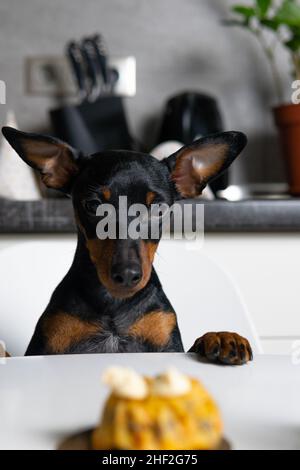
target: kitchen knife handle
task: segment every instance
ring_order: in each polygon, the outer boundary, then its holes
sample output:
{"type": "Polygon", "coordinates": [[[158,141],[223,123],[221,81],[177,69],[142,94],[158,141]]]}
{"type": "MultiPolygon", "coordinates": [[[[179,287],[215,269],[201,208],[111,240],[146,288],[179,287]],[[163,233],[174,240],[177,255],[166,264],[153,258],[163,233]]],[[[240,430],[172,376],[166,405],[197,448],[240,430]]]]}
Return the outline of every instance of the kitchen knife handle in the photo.
{"type": "Polygon", "coordinates": [[[89,100],[93,101],[99,97],[101,90],[101,80],[99,84],[99,77],[98,70],[96,62],[97,61],[95,47],[92,39],[88,37],[81,42],[82,55],[85,61],[86,67],[87,72],[89,80],[89,87],[88,96],[87,96],[89,100]]]}
{"type": "Polygon", "coordinates": [[[93,41],[95,49],[96,56],[102,75],[104,84],[107,85],[109,84],[109,78],[107,62],[107,53],[105,45],[102,36],[99,34],[95,34],[93,37],[93,41]]]}
{"type": "Polygon", "coordinates": [[[71,41],[67,46],[67,56],[70,63],[74,75],[77,82],[78,89],[81,100],[85,99],[87,95],[86,80],[81,49],[79,45],[75,41],[71,41]]]}

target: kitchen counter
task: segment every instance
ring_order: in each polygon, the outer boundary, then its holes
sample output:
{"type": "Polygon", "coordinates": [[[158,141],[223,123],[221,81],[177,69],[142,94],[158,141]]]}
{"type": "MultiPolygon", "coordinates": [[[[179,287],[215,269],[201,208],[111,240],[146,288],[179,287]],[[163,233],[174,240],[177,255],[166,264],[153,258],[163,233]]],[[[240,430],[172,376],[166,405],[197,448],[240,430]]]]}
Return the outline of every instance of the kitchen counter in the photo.
{"type": "Polygon", "coordinates": [[[124,354],[103,354],[9,358],[0,367],[0,404],[1,412],[0,449],[55,449],[61,440],[72,433],[95,426],[99,419],[101,409],[108,392],[107,388],[101,383],[101,375],[108,366],[114,365],[129,366],[147,375],[158,373],[173,365],[188,375],[196,377],[203,382],[215,399],[220,407],[224,423],[224,433],[234,449],[300,449],[299,429],[300,417],[299,397],[300,393],[300,382],[299,365],[293,364],[290,356],[278,356],[256,355],[252,363],[239,367],[219,366],[199,361],[194,354],[165,353],[124,354]]]}
{"type": "MultiPolygon", "coordinates": [[[[205,231],[209,233],[226,232],[300,232],[300,199],[283,199],[281,200],[247,200],[239,202],[216,201],[190,200],[184,201],[193,205],[205,203],[205,231]]],[[[45,199],[41,201],[29,202],[20,202],[4,200],[0,200],[0,233],[71,233],[75,232],[75,226],[72,207],[69,199],[45,199]]]]}

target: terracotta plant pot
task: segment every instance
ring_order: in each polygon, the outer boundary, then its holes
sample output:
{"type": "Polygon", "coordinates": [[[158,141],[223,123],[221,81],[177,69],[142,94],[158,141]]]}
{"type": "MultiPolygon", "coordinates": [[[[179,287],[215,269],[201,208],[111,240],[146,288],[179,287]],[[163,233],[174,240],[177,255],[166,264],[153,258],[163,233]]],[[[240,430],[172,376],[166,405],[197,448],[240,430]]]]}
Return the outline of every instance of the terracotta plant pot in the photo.
{"type": "Polygon", "coordinates": [[[300,196],[300,105],[292,104],[275,107],[273,110],[276,124],[279,130],[281,145],[283,154],[286,164],[290,193],[296,196],[300,196]]]}

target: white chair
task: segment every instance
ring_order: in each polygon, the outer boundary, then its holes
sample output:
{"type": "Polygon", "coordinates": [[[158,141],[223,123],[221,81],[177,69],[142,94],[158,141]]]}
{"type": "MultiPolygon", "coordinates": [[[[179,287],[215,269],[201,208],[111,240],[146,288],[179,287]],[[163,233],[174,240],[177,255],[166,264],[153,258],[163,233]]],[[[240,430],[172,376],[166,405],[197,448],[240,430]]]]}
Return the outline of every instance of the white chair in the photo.
{"type": "Polygon", "coordinates": [[[65,236],[61,235],[49,236],[30,236],[12,237],[7,242],[1,241],[0,250],[0,338],[6,345],[7,351],[13,356],[23,355],[32,335],[38,319],[49,302],[52,292],[67,272],[72,262],[76,245],[76,236],[65,236]]]}
{"type": "Polygon", "coordinates": [[[220,331],[233,331],[248,338],[255,353],[262,353],[262,348],[252,320],[240,293],[234,282],[224,268],[220,266],[195,244],[199,242],[179,240],[162,240],[159,246],[155,262],[155,267],[165,292],[177,314],[185,350],[191,347],[196,338],[207,332],[220,331]]]}
{"type": "MultiPolygon", "coordinates": [[[[249,339],[255,352],[261,352],[259,341],[245,305],[233,282],[223,269],[201,251],[187,250],[187,244],[192,242],[162,240],[156,256],[155,265],[164,289],[178,315],[179,324],[183,339],[185,350],[189,349],[197,337],[208,331],[235,331],[249,339]]],[[[36,322],[48,303],[52,292],[70,267],[76,246],[75,236],[58,236],[31,236],[13,237],[7,242],[2,241],[0,247],[0,339],[6,343],[7,350],[14,356],[23,355],[33,332],[36,322]]]]}

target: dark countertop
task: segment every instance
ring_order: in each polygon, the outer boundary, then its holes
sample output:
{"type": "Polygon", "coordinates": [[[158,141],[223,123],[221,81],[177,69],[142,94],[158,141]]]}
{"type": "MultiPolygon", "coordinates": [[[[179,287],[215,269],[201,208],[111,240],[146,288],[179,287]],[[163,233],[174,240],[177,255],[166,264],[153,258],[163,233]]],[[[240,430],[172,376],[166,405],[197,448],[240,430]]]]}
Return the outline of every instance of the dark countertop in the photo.
{"type": "MultiPolygon", "coordinates": [[[[300,199],[284,199],[280,200],[247,200],[239,202],[215,201],[205,202],[205,232],[212,232],[283,232],[300,232],[300,199]]],[[[4,200],[0,200],[0,233],[73,233],[75,229],[72,207],[69,199],[45,199],[37,202],[20,202],[4,200]]],[[[193,204],[203,204],[203,200],[193,201],[193,204]]]]}

